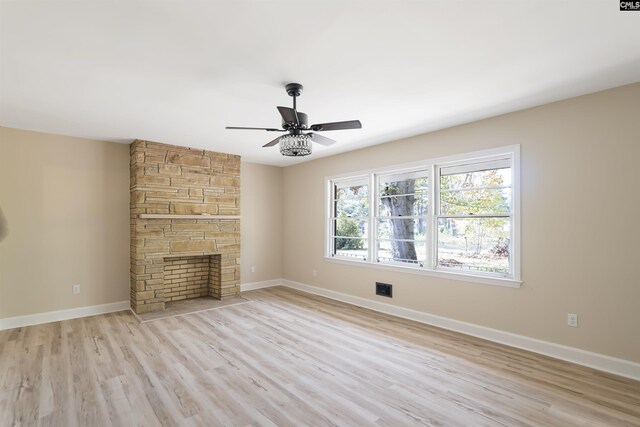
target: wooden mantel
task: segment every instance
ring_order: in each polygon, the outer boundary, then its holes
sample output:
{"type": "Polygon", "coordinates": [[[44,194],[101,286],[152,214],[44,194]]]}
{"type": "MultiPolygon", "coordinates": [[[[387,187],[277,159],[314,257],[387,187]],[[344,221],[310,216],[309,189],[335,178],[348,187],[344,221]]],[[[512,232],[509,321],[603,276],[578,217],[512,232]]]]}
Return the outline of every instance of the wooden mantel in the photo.
{"type": "Polygon", "coordinates": [[[140,214],[139,217],[141,219],[184,219],[207,220],[240,220],[241,217],[238,215],[220,215],[186,214],[140,214]]]}

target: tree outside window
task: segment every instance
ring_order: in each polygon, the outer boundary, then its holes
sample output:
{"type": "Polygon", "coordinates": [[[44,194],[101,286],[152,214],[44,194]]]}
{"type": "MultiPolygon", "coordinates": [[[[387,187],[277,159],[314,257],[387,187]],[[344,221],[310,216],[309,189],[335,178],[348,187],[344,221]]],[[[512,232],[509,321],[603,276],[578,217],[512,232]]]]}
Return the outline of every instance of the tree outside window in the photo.
{"type": "Polygon", "coordinates": [[[378,188],[379,196],[377,224],[378,229],[377,258],[378,262],[397,262],[423,265],[426,258],[426,224],[428,185],[427,170],[400,174],[386,175],[378,177],[378,188]]]}

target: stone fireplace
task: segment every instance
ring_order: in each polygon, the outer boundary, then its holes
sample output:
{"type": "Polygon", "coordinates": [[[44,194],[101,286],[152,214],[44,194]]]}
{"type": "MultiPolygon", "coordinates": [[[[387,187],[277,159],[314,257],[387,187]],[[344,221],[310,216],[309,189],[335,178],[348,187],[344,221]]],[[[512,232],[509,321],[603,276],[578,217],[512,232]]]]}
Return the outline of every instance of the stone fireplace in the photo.
{"type": "Polygon", "coordinates": [[[240,156],[162,144],[148,141],[136,140],[131,144],[130,181],[131,243],[131,308],[138,314],[165,309],[166,302],[207,296],[222,299],[239,295],[240,267],[240,156]]]}

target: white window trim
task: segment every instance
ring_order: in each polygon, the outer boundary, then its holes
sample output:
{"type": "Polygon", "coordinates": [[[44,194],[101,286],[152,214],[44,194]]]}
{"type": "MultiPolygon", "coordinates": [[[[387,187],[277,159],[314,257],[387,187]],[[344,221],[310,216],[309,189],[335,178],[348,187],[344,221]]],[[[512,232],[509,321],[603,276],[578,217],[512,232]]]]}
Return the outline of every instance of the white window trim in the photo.
{"type": "Polygon", "coordinates": [[[325,177],[325,246],[324,250],[325,261],[400,272],[484,284],[517,288],[521,286],[521,230],[520,151],[520,145],[512,145],[503,147],[449,156],[355,172],[329,176],[325,177]],[[455,166],[465,161],[474,162],[488,161],[503,156],[510,156],[512,164],[512,224],[511,269],[512,273],[510,277],[494,277],[490,275],[479,275],[466,272],[446,270],[435,266],[437,240],[433,234],[436,230],[436,201],[437,191],[436,186],[438,169],[450,165],[455,166]],[[399,263],[382,263],[375,261],[375,251],[378,189],[377,184],[379,175],[412,172],[426,169],[429,173],[429,211],[427,217],[428,226],[432,233],[432,238],[426,240],[427,252],[424,267],[404,266],[399,263]],[[359,260],[338,256],[331,256],[332,207],[332,183],[336,181],[359,180],[367,179],[369,183],[369,223],[368,254],[366,260],[359,260]]]}

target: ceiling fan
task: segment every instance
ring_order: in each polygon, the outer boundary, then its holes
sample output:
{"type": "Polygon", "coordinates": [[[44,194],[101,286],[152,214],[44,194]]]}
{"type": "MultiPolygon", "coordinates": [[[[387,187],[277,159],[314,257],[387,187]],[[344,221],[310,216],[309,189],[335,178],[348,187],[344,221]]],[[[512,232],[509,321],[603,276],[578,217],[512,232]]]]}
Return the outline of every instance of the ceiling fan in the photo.
{"type": "Polygon", "coordinates": [[[307,114],[297,111],[296,104],[296,98],[302,93],[303,87],[300,83],[290,83],[285,86],[286,91],[293,99],[293,108],[278,106],[277,108],[282,117],[282,129],[274,128],[240,127],[226,127],[226,129],[261,130],[272,132],[287,132],[287,134],[278,137],[262,147],[271,147],[280,144],[280,153],[285,156],[291,156],[296,157],[309,155],[312,151],[311,141],[327,146],[337,142],[314,132],[353,129],[358,129],[362,127],[360,120],[324,123],[308,125],[308,119],[307,114]]]}

